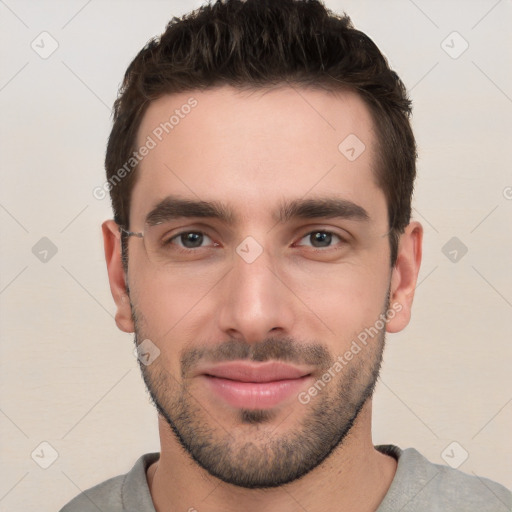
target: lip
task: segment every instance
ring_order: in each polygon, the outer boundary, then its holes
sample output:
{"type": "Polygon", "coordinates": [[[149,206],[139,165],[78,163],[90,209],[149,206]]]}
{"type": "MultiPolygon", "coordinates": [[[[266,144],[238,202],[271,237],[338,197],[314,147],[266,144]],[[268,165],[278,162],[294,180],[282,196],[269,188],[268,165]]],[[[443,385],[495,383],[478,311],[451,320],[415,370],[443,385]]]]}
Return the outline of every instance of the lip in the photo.
{"type": "Polygon", "coordinates": [[[200,373],[208,376],[243,382],[251,382],[256,383],[273,382],[283,380],[297,379],[305,376],[311,373],[311,369],[304,367],[299,367],[280,362],[274,361],[260,363],[232,361],[202,368],[200,373]]]}
{"type": "Polygon", "coordinates": [[[266,409],[274,407],[293,395],[297,395],[300,389],[311,376],[311,369],[306,367],[298,367],[279,362],[253,363],[234,361],[202,368],[199,376],[213,393],[233,407],[248,409],[266,409]]]}

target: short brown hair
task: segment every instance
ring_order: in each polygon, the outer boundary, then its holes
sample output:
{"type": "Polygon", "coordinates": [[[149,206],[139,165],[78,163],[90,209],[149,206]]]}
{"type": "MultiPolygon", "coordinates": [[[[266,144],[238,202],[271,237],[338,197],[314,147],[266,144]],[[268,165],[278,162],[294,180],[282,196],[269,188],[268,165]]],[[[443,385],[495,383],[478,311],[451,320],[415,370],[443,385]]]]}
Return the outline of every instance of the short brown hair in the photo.
{"type": "Polygon", "coordinates": [[[150,102],[164,95],[196,89],[203,89],[226,84],[242,89],[255,89],[289,84],[333,90],[352,90],[359,94],[369,108],[376,128],[378,149],[375,173],[377,185],[383,190],[387,203],[392,267],[396,261],[399,237],[410,221],[412,196],[416,171],[416,146],[410,123],[411,105],[402,82],[370,38],[354,28],[349,17],[336,15],[317,0],[218,0],[207,4],[180,18],[173,17],[160,37],[150,40],[129,65],[114,106],[114,121],[107,148],[105,163],[115,221],[122,226],[129,227],[130,199],[136,176],[136,167],[115,184],[116,174],[130,158],[135,149],[136,137],[142,118],[150,102]]]}

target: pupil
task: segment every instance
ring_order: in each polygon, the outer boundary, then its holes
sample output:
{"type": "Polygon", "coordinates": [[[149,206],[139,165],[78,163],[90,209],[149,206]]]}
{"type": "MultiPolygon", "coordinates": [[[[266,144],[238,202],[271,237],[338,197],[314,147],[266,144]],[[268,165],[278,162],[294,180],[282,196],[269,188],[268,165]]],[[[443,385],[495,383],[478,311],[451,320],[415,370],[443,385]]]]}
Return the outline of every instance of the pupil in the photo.
{"type": "Polygon", "coordinates": [[[188,233],[181,235],[181,239],[184,246],[188,248],[200,247],[202,243],[203,239],[203,235],[199,233],[195,233],[191,232],[192,233],[188,233]]]}
{"type": "Polygon", "coordinates": [[[332,237],[332,235],[328,233],[322,232],[317,232],[313,234],[313,236],[312,245],[316,247],[322,247],[330,244],[332,237]]]}

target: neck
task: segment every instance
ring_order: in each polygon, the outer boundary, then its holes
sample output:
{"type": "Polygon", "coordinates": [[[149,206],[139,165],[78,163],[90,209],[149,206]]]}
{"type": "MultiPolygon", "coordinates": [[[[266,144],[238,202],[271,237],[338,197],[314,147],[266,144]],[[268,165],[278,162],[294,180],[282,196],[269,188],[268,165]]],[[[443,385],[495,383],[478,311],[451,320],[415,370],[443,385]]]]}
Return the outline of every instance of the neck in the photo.
{"type": "Polygon", "coordinates": [[[301,508],[313,512],[332,510],[359,512],[373,512],[377,509],[392,482],[396,469],[396,460],[379,452],[374,448],[371,437],[371,400],[368,400],[345,439],[326,460],[305,476],[284,486],[267,489],[247,489],[228,484],[212,476],[191,459],[181,446],[163,418],[159,417],[159,428],[161,444],[161,458],[148,469],[148,481],[156,512],[169,512],[173,510],[196,510],[202,512],[233,512],[241,509],[250,512],[264,510],[271,512],[291,512],[301,508]]]}

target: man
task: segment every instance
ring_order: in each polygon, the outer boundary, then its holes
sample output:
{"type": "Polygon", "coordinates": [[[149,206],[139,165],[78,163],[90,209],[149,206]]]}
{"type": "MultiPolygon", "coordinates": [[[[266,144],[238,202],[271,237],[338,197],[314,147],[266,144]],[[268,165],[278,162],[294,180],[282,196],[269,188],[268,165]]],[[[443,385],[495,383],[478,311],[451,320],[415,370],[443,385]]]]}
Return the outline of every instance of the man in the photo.
{"type": "Polygon", "coordinates": [[[372,395],[381,364],[385,334],[401,331],[408,324],[421,259],[423,226],[410,219],[416,155],[415,143],[409,122],[411,108],[402,83],[370,39],[352,27],[349,19],[332,14],[316,1],[271,0],[229,0],[204,7],[179,20],[173,18],[161,38],[149,42],[129,66],[115,108],[114,124],[107,149],[106,170],[115,218],[102,224],[111,291],[117,306],[116,323],[124,332],[134,332],[143,377],[159,414],[161,453],[143,455],[128,474],[113,478],[76,497],[62,511],[283,511],[500,511],[512,507],[512,495],[499,484],[428,462],[415,449],[373,445],[371,435],[372,395]]]}

